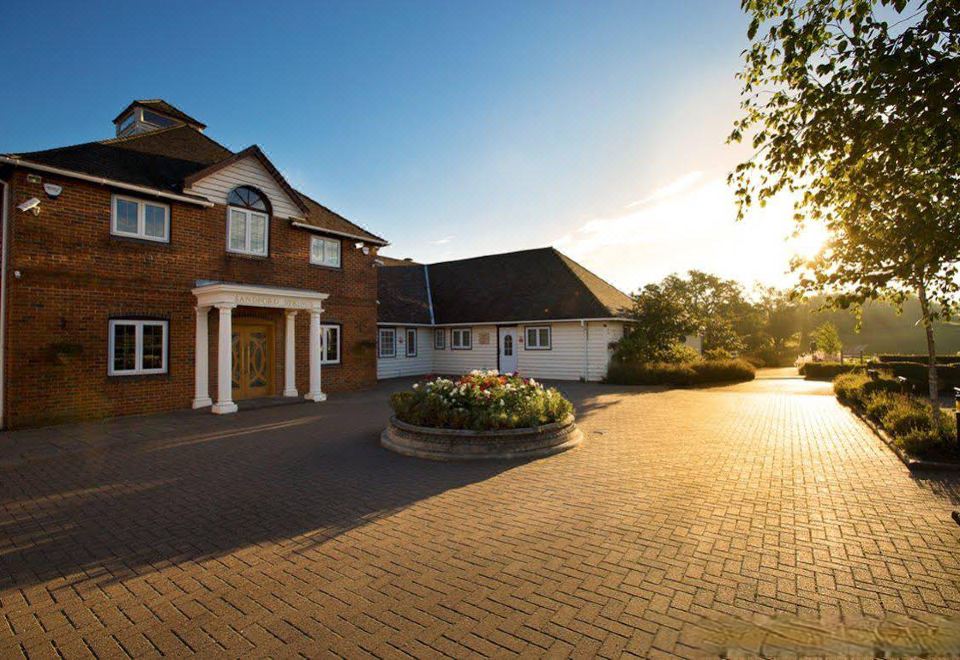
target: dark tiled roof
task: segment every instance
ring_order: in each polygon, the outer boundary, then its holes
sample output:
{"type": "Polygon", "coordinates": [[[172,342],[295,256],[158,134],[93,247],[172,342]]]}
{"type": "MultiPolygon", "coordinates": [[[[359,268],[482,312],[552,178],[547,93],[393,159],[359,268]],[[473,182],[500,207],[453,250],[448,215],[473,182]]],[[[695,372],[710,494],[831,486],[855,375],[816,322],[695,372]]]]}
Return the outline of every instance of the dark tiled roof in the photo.
{"type": "Polygon", "coordinates": [[[138,185],[179,192],[186,177],[232,155],[230,151],[194,129],[186,126],[177,126],[123,138],[118,138],[41,151],[12,155],[27,161],[138,185]]]}
{"type": "Polygon", "coordinates": [[[147,99],[145,100],[136,100],[132,102],[114,119],[114,123],[120,120],[128,111],[137,106],[141,106],[148,109],[161,113],[171,118],[185,123],[201,129],[205,129],[206,125],[161,99],[147,99]]]}
{"type": "MultiPolygon", "coordinates": [[[[225,161],[235,159],[238,155],[191,127],[181,125],[130,136],[29,153],[7,155],[29,162],[166,191],[181,193],[186,179],[225,161]]],[[[361,236],[373,241],[386,242],[380,237],[362,228],[291,188],[291,193],[299,197],[307,213],[306,223],[318,228],[361,236]]]]}
{"type": "Polygon", "coordinates": [[[308,216],[304,219],[306,223],[317,227],[343,233],[355,235],[386,244],[386,240],[379,236],[348,220],[342,216],[317,202],[303,193],[298,191],[298,194],[308,209],[308,216]]]}
{"type": "Polygon", "coordinates": [[[426,284],[425,267],[421,265],[406,265],[397,266],[385,266],[378,268],[378,320],[389,323],[430,324],[431,320],[426,284]]]}
{"type": "MultiPolygon", "coordinates": [[[[621,317],[631,307],[632,301],[628,296],[553,248],[543,248],[428,265],[428,269],[433,308],[436,324],[471,323],[621,317]]],[[[412,273],[416,266],[386,266],[379,269],[381,283],[379,318],[381,322],[415,322],[404,316],[403,304],[396,292],[402,288],[403,299],[427,301],[426,290],[418,294],[414,289],[419,283],[412,273]],[[402,274],[393,271],[411,271],[402,274]]]]}

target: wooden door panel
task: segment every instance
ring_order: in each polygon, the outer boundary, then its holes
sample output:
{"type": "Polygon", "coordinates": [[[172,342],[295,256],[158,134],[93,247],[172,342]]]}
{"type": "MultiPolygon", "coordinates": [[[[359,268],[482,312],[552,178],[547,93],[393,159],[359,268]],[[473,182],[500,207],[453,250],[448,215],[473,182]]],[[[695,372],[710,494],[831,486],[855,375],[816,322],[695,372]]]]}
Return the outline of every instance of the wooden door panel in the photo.
{"type": "Polygon", "coordinates": [[[265,325],[236,324],[232,339],[233,361],[232,386],[234,399],[238,400],[271,395],[273,390],[272,375],[272,327],[265,325]]]}

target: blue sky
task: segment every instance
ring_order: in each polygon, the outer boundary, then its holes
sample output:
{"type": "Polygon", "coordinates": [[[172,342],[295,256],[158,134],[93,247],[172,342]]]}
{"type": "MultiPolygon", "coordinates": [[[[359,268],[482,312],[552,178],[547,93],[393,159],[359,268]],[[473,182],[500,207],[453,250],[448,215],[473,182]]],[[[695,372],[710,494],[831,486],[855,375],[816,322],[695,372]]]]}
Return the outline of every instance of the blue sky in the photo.
{"type": "Polygon", "coordinates": [[[393,243],[384,253],[431,261],[554,244],[627,291],[672,272],[697,267],[747,281],[783,282],[787,208],[776,206],[742,227],[732,223],[732,196],[720,181],[745,151],[723,144],[738,105],[737,72],[746,23],[736,0],[636,0],[632,2],[447,2],[155,3],[140,10],[114,3],[14,3],[4,8],[5,37],[0,43],[7,78],[0,91],[0,152],[26,151],[108,137],[113,116],[132,99],[162,97],[209,125],[208,134],[234,150],[257,142],[294,185],[393,243]]]}

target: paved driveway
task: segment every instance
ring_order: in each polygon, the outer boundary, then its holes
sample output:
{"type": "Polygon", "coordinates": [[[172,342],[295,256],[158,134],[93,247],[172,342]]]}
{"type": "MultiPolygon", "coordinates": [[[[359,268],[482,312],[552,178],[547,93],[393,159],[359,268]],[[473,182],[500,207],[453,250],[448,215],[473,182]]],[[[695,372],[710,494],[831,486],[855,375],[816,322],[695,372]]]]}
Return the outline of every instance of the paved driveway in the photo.
{"type": "Polygon", "coordinates": [[[0,447],[75,435],[93,449],[0,471],[0,655],[99,656],[172,654],[373,655],[635,654],[800,650],[945,649],[960,610],[960,529],[949,517],[960,496],[960,481],[944,476],[917,479],[819,384],[772,377],[743,385],[710,389],[662,391],[577,384],[563,385],[576,403],[587,441],[572,452],[529,463],[437,464],[393,455],[377,445],[386,414],[385,395],[396,383],[368,392],[332,397],[326,404],[264,409],[224,418],[192,412],[0,436],[0,447]],[[128,444],[96,450],[104,439],[128,444]]]}

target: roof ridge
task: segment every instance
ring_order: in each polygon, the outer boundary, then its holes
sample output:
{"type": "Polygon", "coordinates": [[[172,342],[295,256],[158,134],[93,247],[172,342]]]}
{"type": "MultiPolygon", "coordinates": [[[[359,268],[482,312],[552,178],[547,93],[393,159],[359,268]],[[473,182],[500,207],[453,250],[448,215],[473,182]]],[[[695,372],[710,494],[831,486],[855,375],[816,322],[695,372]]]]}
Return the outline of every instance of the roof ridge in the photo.
{"type": "Polygon", "coordinates": [[[480,255],[430,263],[431,266],[447,264],[475,260],[519,254],[527,252],[540,252],[553,249],[551,246],[545,246],[547,247],[532,248],[482,255],[480,255]]]}

